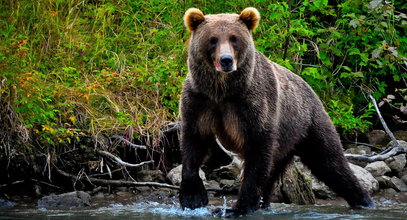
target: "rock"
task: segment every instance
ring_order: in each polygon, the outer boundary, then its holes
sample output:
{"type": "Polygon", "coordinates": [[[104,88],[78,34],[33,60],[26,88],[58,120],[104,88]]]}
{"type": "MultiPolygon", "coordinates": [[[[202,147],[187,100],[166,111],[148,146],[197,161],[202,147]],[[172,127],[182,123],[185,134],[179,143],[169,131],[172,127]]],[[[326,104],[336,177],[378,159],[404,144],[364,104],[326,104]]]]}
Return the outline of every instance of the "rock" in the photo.
{"type": "Polygon", "coordinates": [[[369,193],[372,193],[378,191],[379,187],[379,185],[378,181],[374,178],[370,172],[363,168],[359,166],[349,163],[350,168],[351,168],[362,187],[366,189],[369,193]]]}
{"type": "Polygon", "coordinates": [[[349,148],[345,150],[345,153],[354,154],[366,155],[370,155],[371,153],[371,149],[369,147],[362,145],[357,145],[359,146],[349,148]]]}
{"type": "MultiPolygon", "coordinates": [[[[181,182],[182,178],[182,165],[180,165],[174,168],[167,174],[167,178],[170,180],[173,185],[175,185],[179,186],[181,182]]],[[[200,178],[204,181],[206,181],[205,173],[200,169],[199,170],[199,174],[200,178]]]]}
{"type": "Polygon", "coordinates": [[[385,144],[390,140],[385,132],[386,131],[380,130],[374,130],[367,134],[367,135],[369,142],[372,145],[378,145],[385,146],[385,144]]]}
{"type": "Polygon", "coordinates": [[[295,163],[296,167],[300,169],[302,173],[311,178],[311,186],[315,197],[319,199],[336,199],[337,197],[337,195],[327,186],[321,181],[320,181],[313,175],[312,175],[310,170],[301,163],[299,159],[297,159],[295,163]]]}
{"type": "Polygon", "coordinates": [[[164,183],[166,182],[166,178],[162,171],[158,170],[142,170],[137,173],[136,179],[141,182],[155,182],[164,183]]]}
{"type": "Polygon", "coordinates": [[[116,195],[119,197],[128,197],[126,198],[134,196],[134,194],[130,192],[126,191],[118,191],[120,192],[116,192],[116,195]]]}
{"type": "Polygon", "coordinates": [[[214,180],[210,180],[210,182],[209,180],[205,186],[207,189],[221,190],[220,183],[214,180]]]}
{"type": "Polygon", "coordinates": [[[371,163],[366,166],[365,165],[365,169],[371,173],[372,175],[377,177],[382,176],[386,173],[390,172],[391,170],[387,165],[385,162],[381,161],[376,161],[371,163]]]}
{"type": "Polygon", "coordinates": [[[275,187],[275,191],[273,195],[273,202],[276,202],[275,198],[279,200],[279,202],[299,204],[301,205],[310,204],[315,204],[315,196],[312,189],[311,177],[307,171],[303,171],[305,167],[299,162],[294,162],[296,163],[291,163],[283,174],[277,181],[275,187]]]}
{"type": "Polygon", "coordinates": [[[90,206],[90,196],[88,193],[81,191],[76,191],[72,192],[56,195],[45,196],[38,200],[37,204],[39,208],[44,208],[48,209],[57,208],[64,208],[81,207],[90,206]]]}
{"type": "Polygon", "coordinates": [[[15,206],[14,205],[14,203],[12,202],[1,199],[0,200],[0,208],[11,207],[15,206]]]}
{"type": "Polygon", "coordinates": [[[105,197],[104,193],[103,192],[99,192],[93,196],[95,197],[93,198],[100,199],[104,199],[105,197]]]}
{"type": "Polygon", "coordinates": [[[383,190],[383,192],[384,194],[389,196],[393,196],[397,194],[397,191],[392,188],[387,188],[383,190]]]}
{"type": "Polygon", "coordinates": [[[379,176],[381,177],[376,177],[377,182],[378,180],[379,186],[382,189],[391,188],[392,184],[391,183],[391,178],[387,176],[379,176]]]}
{"type": "Polygon", "coordinates": [[[403,130],[400,130],[396,131],[393,133],[397,140],[400,140],[407,141],[407,131],[403,130]]]}
{"type": "Polygon", "coordinates": [[[237,193],[240,187],[240,183],[239,182],[234,180],[222,179],[219,183],[220,187],[222,190],[222,192],[235,193],[237,193]]]}
{"type": "Polygon", "coordinates": [[[222,179],[229,179],[234,180],[238,179],[239,175],[241,171],[239,168],[231,164],[232,165],[223,166],[217,169],[213,170],[208,176],[209,179],[213,179],[214,180],[219,181],[222,179]]]}
{"type": "Polygon", "coordinates": [[[404,174],[401,178],[402,181],[406,184],[407,184],[407,174],[404,174]]]}
{"type": "MultiPolygon", "coordinates": [[[[399,145],[403,147],[407,147],[407,142],[403,140],[397,140],[399,145]]],[[[389,147],[393,146],[392,140],[391,142],[390,140],[386,146],[387,147],[389,147]]]]}
{"type": "Polygon", "coordinates": [[[321,181],[320,181],[315,177],[313,175],[312,180],[312,189],[316,197],[320,199],[336,199],[337,197],[337,195],[327,186],[321,181]]]}
{"type": "Polygon", "coordinates": [[[362,155],[371,155],[372,152],[370,147],[362,145],[358,145],[356,148],[359,154],[362,155]]]}
{"type": "Polygon", "coordinates": [[[391,181],[392,187],[394,189],[399,192],[407,192],[407,186],[402,180],[397,177],[393,176],[395,177],[392,177],[390,181],[391,181]]]}
{"type": "Polygon", "coordinates": [[[393,171],[397,173],[400,173],[403,169],[405,166],[407,162],[406,158],[406,154],[400,154],[395,156],[394,156],[387,159],[385,161],[389,168],[393,171]]]}

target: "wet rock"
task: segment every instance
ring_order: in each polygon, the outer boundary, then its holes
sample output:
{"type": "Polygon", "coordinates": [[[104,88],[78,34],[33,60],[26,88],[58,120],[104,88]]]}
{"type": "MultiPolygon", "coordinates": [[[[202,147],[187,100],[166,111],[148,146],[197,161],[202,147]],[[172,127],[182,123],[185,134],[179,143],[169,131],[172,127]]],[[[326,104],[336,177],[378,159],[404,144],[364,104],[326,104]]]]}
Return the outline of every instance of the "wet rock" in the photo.
{"type": "Polygon", "coordinates": [[[142,170],[138,172],[137,175],[136,179],[141,182],[157,182],[164,183],[166,182],[166,178],[162,171],[158,170],[142,170]]]}
{"type": "Polygon", "coordinates": [[[83,207],[91,205],[90,200],[90,196],[88,193],[81,191],[75,191],[73,192],[72,192],[56,195],[45,196],[38,200],[37,204],[39,208],[44,208],[48,209],[57,208],[64,208],[83,207]]]}
{"type": "Polygon", "coordinates": [[[371,155],[372,152],[370,147],[362,145],[359,145],[355,148],[358,150],[359,154],[364,155],[371,155]]]}
{"type": "Polygon", "coordinates": [[[286,170],[281,177],[277,180],[274,192],[272,197],[274,202],[279,202],[299,204],[315,204],[315,196],[312,190],[312,181],[309,172],[304,171],[304,166],[299,162],[295,162],[287,166],[286,170]]]}
{"type": "Polygon", "coordinates": [[[374,130],[367,134],[367,135],[369,142],[372,145],[379,145],[383,146],[390,140],[385,132],[386,131],[380,130],[374,130]]]}
{"type": "Polygon", "coordinates": [[[327,186],[322,182],[317,179],[313,175],[312,182],[312,189],[316,197],[320,199],[336,199],[337,197],[337,195],[327,186]]]}
{"type": "MultiPolygon", "coordinates": [[[[407,147],[407,142],[403,140],[397,140],[399,145],[403,147],[407,147]]],[[[390,147],[394,145],[392,141],[389,141],[387,145],[386,146],[386,147],[390,147]]]]}
{"type": "Polygon", "coordinates": [[[299,159],[297,159],[295,163],[296,167],[300,169],[302,173],[306,175],[311,178],[311,186],[315,197],[319,199],[336,199],[337,197],[337,195],[327,186],[321,181],[320,181],[313,175],[312,175],[310,170],[301,163],[299,159]]]}
{"type": "Polygon", "coordinates": [[[404,174],[401,178],[402,181],[406,184],[407,184],[407,174],[404,174]]]}
{"type": "Polygon", "coordinates": [[[366,165],[365,169],[371,173],[372,175],[377,177],[382,176],[386,173],[390,172],[391,170],[387,165],[385,162],[381,161],[376,161],[367,165],[366,165]]]}
{"type": "Polygon", "coordinates": [[[134,194],[130,192],[124,191],[120,191],[115,194],[119,197],[130,197],[134,196],[134,194]]]}
{"type": "Polygon", "coordinates": [[[366,146],[362,145],[358,145],[358,146],[346,149],[345,152],[346,153],[353,154],[366,155],[370,155],[372,152],[370,148],[366,146]]]}
{"type": "Polygon", "coordinates": [[[237,167],[233,165],[227,165],[229,166],[224,166],[214,170],[208,176],[209,179],[213,179],[214,180],[219,181],[222,179],[228,179],[233,180],[238,179],[240,173],[240,169],[237,167]]]}
{"type": "MultiPolygon", "coordinates": [[[[181,182],[182,178],[182,165],[180,165],[174,168],[167,174],[167,178],[170,180],[173,185],[175,185],[179,186],[181,182]]],[[[199,171],[199,175],[202,180],[205,181],[206,181],[205,173],[200,169],[199,171]]]]}
{"type": "Polygon", "coordinates": [[[387,188],[383,190],[383,193],[388,196],[393,196],[397,194],[397,191],[392,188],[387,188]]]}
{"type": "Polygon", "coordinates": [[[369,193],[372,193],[378,191],[379,187],[379,185],[378,181],[374,178],[370,172],[363,168],[359,166],[349,163],[349,165],[351,169],[355,175],[362,187],[366,189],[369,193]]]}
{"type": "Polygon", "coordinates": [[[397,173],[399,173],[402,171],[406,164],[407,163],[406,154],[401,154],[394,156],[387,159],[385,161],[389,168],[393,171],[397,173]]]}
{"type": "Polygon", "coordinates": [[[9,207],[13,207],[14,205],[14,203],[12,202],[0,199],[0,208],[9,207]]]}
{"type": "Polygon", "coordinates": [[[205,185],[206,188],[208,189],[221,190],[221,188],[219,182],[218,182],[214,180],[212,180],[208,181],[205,185]]]}
{"type": "Polygon", "coordinates": [[[382,189],[391,188],[392,184],[391,183],[391,178],[387,176],[379,176],[381,177],[376,177],[377,182],[378,180],[379,186],[382,189]]]}
{"type": "Polygon", "coordinates": [[[394,189],[399,192],[407,192],[407,186],[402,180],[397,177],[393,176],[395,177],[392,177],[390,181],[391,181],[392,187],[394,189]]]}
{"type": "Polygon", "coordinates": [[[103,192],[99,192],[95,194],[94,197],[94,198],[99,199],[104,199],[105,197],[104,193],[103,192]]]}
{"type": "Polygon", "coordinates": [[[407,131],[403,130],[399,130],[397,131],[396,131],[393,133],[396,138],[396,139],[400,140],[407,141],[407,131]]]}

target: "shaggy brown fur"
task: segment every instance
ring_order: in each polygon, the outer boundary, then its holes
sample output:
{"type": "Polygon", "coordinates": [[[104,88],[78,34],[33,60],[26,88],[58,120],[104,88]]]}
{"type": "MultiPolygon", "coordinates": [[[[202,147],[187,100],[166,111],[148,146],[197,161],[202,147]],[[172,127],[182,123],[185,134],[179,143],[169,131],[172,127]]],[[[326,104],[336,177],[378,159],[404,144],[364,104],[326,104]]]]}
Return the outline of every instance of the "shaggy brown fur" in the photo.
{"type": "Polygon", "coordinates": [[[188,55],[189,73],[183,87],[180,106],[182,127],[181,140],[183,155],[183,167],[180,200],[182,207],[195,208],[205,206],[208,202],[206,191],[197,173],[209,146],[213,145],[216,136],[226,148],[239,154],[245,161],[243,179],[237,202],[233,210],[229,210],[229,214],[235,216],[249,213],[259,208],[261,196],[266,206],[269,202],[274,182],[294,155],[298,155],[317,177],[322,180],[353,207],[373,207],[374,205],[368,194],[360,185],[350,169],[344,157],[339,137],[331,121],[317,96],[306,82],[290,71],[270,61],[255,49],[251,32],[258,24],[260,16],[255,8],[247,8],[240,15],[232,14],[204,15],[197,9],[188,10],[184,18],[188,29],[192,32],[188,55]],[[225,56],[231,57],[236,69],[227,68],[224,62],[225,56]]]}

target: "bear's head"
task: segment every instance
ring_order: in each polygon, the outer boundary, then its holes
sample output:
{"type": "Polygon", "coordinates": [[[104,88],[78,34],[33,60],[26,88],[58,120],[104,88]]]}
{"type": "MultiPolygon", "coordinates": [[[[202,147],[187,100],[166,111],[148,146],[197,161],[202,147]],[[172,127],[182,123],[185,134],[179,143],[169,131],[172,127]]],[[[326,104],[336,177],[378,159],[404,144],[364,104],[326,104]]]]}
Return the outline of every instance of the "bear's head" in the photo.
{"type": "Polygon", "coordinates": [[[260,19],[260,15],[256,8],[250,7],[243,10],[240,14],[222,14],[204,15],[199,9],[193,8],[188,9],[184,16],[184,22],[186,27],[192,34],[189,44],[189,63],[193,62],[201,65],[205,64],[208,68],[218,72],[227,73],[231,73],[237,70],[243,65],[248,62],[249,59],[253,59],[255,50],[251,33],[258,25],[260,19]]]}

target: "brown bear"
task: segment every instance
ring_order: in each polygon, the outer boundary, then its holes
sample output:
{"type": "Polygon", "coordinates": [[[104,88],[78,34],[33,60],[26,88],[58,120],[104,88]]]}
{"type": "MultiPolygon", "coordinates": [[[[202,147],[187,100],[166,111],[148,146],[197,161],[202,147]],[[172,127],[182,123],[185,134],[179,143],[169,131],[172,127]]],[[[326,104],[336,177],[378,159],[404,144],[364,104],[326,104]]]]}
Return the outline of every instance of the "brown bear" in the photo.
{"type": "Polygon", "coordinates": [[[239,14],[224,14],[204,15],[199,9],[191,8],[185,12],[184,20],[186,27],[192,34],[188,48],[188,64],[189,72],[184,83],[180,102],[181,124],[181,142],[183,161],[182,180],[179,199],[182,207],[193,209],[207,205],[208,201],[207,193],[198,172],[209,147],[215,145],[216,137],[225,148],[239,154],[244,160],[243,177],[236,204],[226,215],[231,216],[244,215],[269,204],[274,182],[283,171],[294,155],[298,155],[304,164],[310,168],[312,173],[345,199],[352,208],[375,207],[373,202],[365,189],[363,189],[350,169],[344,156],[340,139],[320,100],[307,83],[301,78],[287,69],[271,61],[255,49],[251,33],[258,25],[261,14],[254,8],[246,8],[239,14]],[[262,196],[263,203],[259,204],[262,196]]]}

